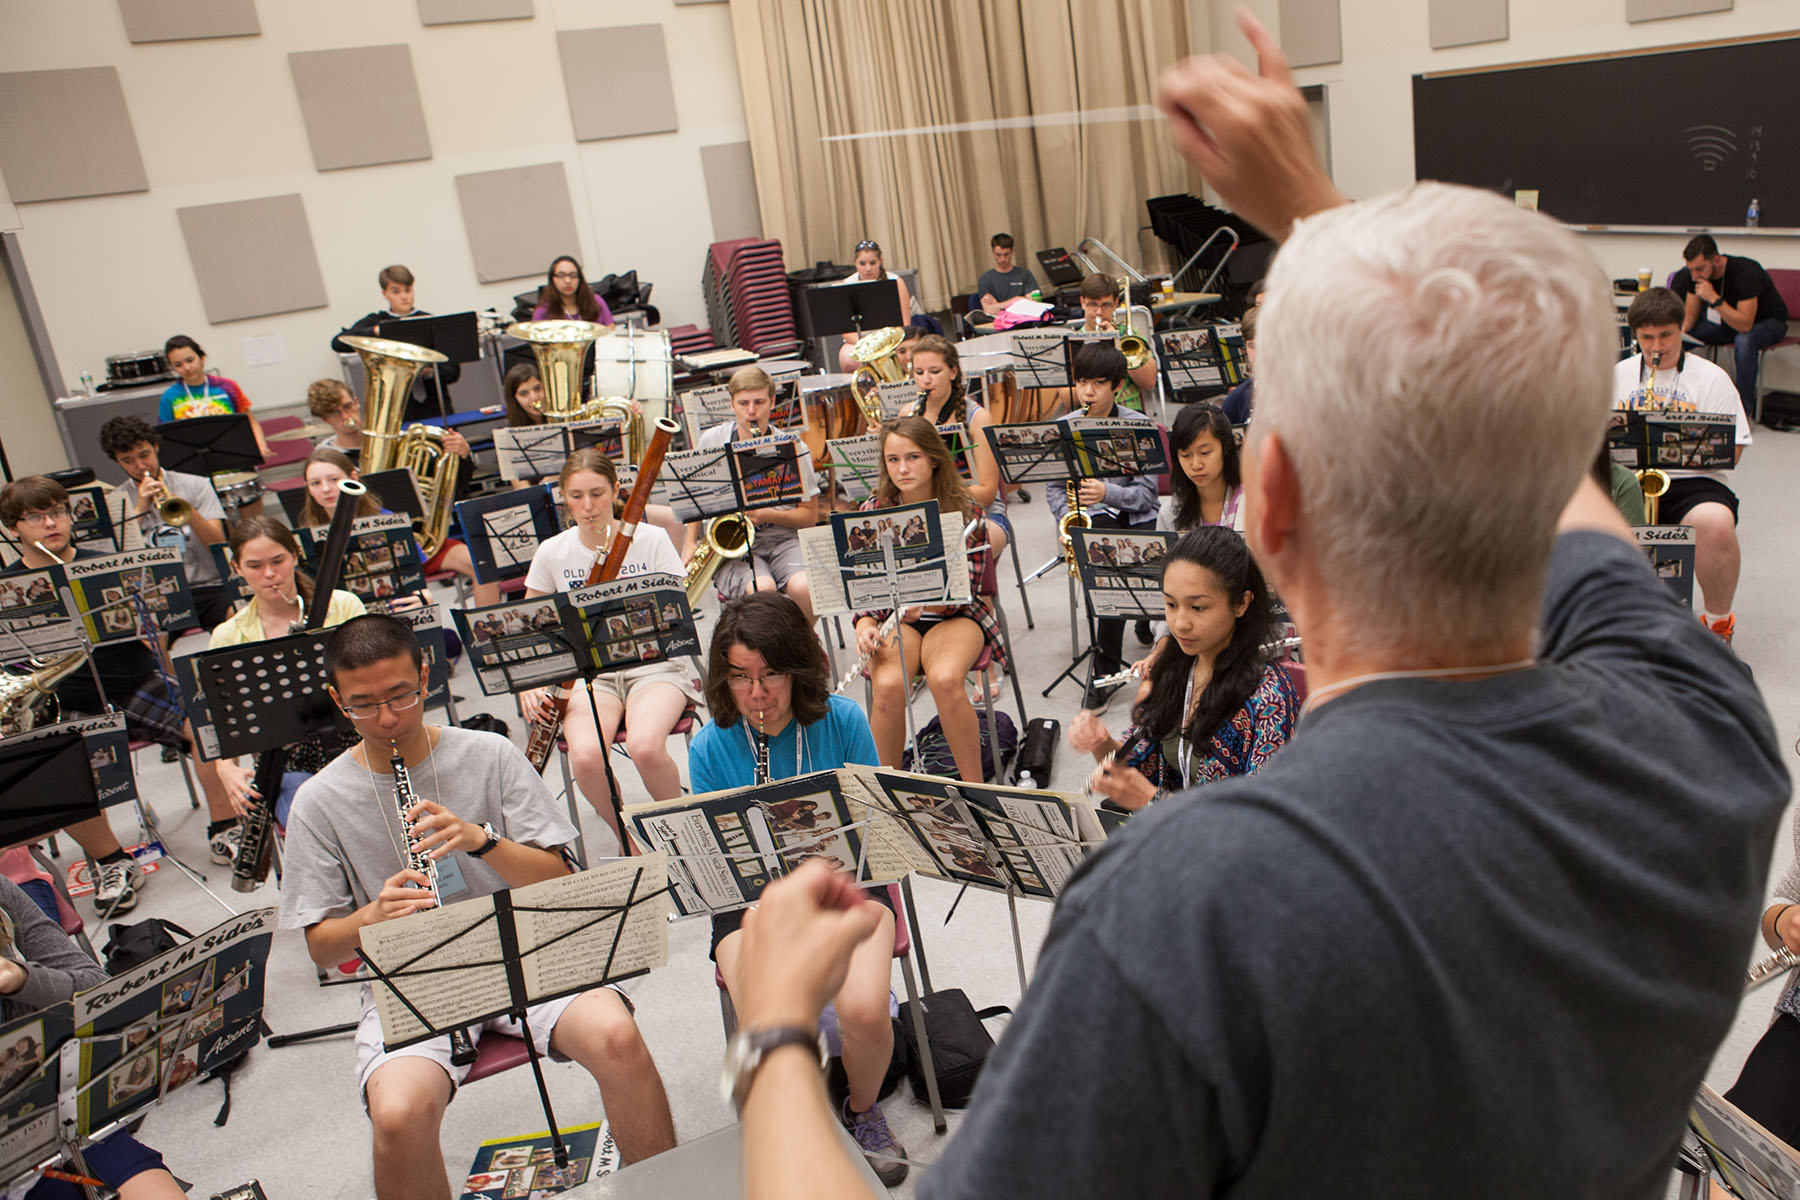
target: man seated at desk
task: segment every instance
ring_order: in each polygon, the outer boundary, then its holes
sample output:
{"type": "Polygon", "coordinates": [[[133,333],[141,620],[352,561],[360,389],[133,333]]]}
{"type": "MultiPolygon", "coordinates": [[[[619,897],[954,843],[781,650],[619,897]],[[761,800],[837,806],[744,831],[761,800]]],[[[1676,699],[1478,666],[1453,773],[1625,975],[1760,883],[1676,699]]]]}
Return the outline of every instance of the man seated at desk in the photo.
{"type": "MultiPolygon", "coordinates": [[[[378,274],[378,281],[386,308],[366,314],[332,339],[332,349],[339,353],[349,353],[354,349],[342,340],[345,335],[374,336],[393,336],[379,332],[381,326],[400,320],[432,315],[414,305],[415,277],[404,265],[395,264],[383,268],[378,274]]],[[[434,378],[442,384],[443,411],[454,411],[450,387],[460,376],[460,366],[453,361],[433,366],[422,366],[415,377],[404,415],[409,421],[440,414],[438,389],[433,383],[434,378]]]]}
{"type": "Polygon", "coordinates": [[[992,236],[991,245],[994,267],[980,275],[975,291],[974,303],[971,307],[971,318],[974,323],[986,324],[1012,300],[1030,294],[1040,286],[1030,270],[1015,263],[1014,240],[1010,234],[1002,232],[992,236]]]}

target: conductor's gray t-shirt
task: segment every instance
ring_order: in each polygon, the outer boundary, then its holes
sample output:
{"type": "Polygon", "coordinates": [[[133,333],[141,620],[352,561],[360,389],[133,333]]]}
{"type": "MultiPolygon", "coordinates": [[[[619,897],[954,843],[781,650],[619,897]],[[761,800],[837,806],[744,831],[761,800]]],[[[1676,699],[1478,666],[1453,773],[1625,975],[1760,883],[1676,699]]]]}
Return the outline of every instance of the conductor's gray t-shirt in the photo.
{"type": "Polygon", "coordinates": [[[1775,832],[1790,793],[1780,745],[1750,675],[1726,646],[1669,596],[1636,548],[1597,532],[1559,538],[1545,587],[1539,667],[1474,681],[1399,679],[1365,684],[1305,715],[1290,742],[1255,774],[1206,786],[1203,798],[1154,806],[1085,863],[1059,901],[1029,989],[980,1078],[965,1120],[919,1188],[920,1197],[1376,1197],[1391,1198],[1662,1197],[1691,1099],[1737,1010],[1775,832]]]}
{"type": "MultiPolygon", "coordinates": [[[[404,845],[391,775],[384,769],[372,772],[346,752],[299,788],[286,827],[280,923],[283,928],[306,928],[326,919],[350,915],[378,895],[385,881],[403,868],[401,849],[404,845]]],[[[573,841],[577,832],[522,752],[499,734],[444,726],[438,745],[427,759],[408,770],[416,798],[434,800],[474,825],[489,821],[505,839],[549,850],[573,841]]],[[[492,894],[509,885],[485,862],[458,853],[440,863],[444,904],[492,894]]]]}

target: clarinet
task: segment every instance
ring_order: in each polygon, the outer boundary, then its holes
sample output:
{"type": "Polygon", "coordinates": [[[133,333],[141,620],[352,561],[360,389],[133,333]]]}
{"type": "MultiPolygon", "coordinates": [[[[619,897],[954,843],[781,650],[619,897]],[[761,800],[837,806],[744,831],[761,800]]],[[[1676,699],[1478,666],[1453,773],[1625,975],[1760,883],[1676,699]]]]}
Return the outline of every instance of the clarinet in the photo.
{"type": "MultiPolygon", "coordinates": [[[[389,764],[393,779],[393,798],[405,845],[403,857],[405,867],[421,874],[427,879],[434,903],[437,907],[442,907],[437,860],[418,850],[406,815],[418,801],[410,781],[410,775],[403,758],[396,748],[392,753],[389,764]]],[[[467,1065],[474,1062],[477,1048],[467,1028],[460,1027],[449,1032],[452,1062],[456,1065],[467,1065]]]]}

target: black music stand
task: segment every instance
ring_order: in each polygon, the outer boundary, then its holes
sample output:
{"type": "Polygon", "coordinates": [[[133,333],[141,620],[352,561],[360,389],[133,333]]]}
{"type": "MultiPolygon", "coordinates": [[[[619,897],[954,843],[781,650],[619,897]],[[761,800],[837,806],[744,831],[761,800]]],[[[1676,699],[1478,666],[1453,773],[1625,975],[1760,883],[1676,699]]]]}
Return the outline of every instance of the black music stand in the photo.
{"type": "Polygon", "coordinates": [[[416,478],[408,468],[399,467],[361,475],[361,481],[376,497],[381,506],[392,512],[403,513],[416,522],[423,521],[425,513],[416,478]]]}
{"type": "MultiPolygon", "coordinates": [[[[377,336],[420,346],[444,354],[451,365],[475,361],[480,357],[477,315],[472,311],[451,314],[397,318],[377,323],[374,330],[377,336]]],[[[450,410],[441,373],[433,369],[432,381],[438,404],[440,417],[447,418],[450,410]]]]}
{"type": "Polygon", "coordinates": [[[0,740],[0,845],[10,846],[33,841],[101,813],[83,736],[79,731],[71,730],[45,737],[25,737],[0,740]]]}
{"type": "Polygon", "coordinates": [[[816,340],[836,335],[854,334],[858,337],[872,330],[905,326],[907,320],[900,307],[898,290],[891,280],[883,279],[852,284],[818,286],[806,289],[803,294],[812,334],[816,340]]]}
{"type": "Polygon", "coordinates": [[[244,414],[217,414],[163,423],[155,426],[160,438],[158,456],[161,467],[207,477],[228,472],[259,470],[265,461],[248,416],[244,414]]]}
{"type": "Polygon", "coordinates": [[[476,579],[482,582],[501,581],[525,577],[537,546],[560,532],[560,524],[547,487],[539,486],[517,490],[502,491],[457,502],[455,509],[468,546],[476,579]]]}

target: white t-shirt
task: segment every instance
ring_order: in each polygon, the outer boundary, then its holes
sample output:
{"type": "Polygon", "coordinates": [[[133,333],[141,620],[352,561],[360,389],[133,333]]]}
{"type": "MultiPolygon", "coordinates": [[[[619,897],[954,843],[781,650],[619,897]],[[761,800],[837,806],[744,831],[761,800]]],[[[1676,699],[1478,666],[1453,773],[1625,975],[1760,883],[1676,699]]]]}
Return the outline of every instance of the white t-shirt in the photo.
{"type": "MultiPolygon", "coordinates": [[[[211,481],[206,477],[175,471],[163,470],[163,481],[169,493],[191,504],[197,515],[223,523],[225,514],[211,481]]],[[[183,528],[183,570],[189,586],[217,586],[221,581],[210,547],[202,542],[190,525],[183,528]]]]}
{"type": "MultiPolygon", "coordinates": [[[[1614,408],[1636,410],[1651,407],[1658,411],[1730,414],[1735,417],[1735,440],[1738,447],[1745,447],[1752,443],[1752,433],[1734,382],[1729,374],[1706,358],[1685,351],[1679,356],[1677,366],[1657,370],[1653,385],[1654,400],[1647,406],[1642,354],[1636,355],[1616,363],[1614,385],[1614,408]]],[[[1711,478],[1725,484],[1723,471],[1667,470],[1671,478],[1711,478]]]]}
{"type": "MultiPolygon", "coordinates": [[[[595,564],[602,556],[601,551],[587,549],[580,540],[578,527],[572,527],[542,543],[534,554],[526,579],[526,589],[540,593],[564,592],[585,586],[595,564]]],[[[667,573],[682,577],[685,569],[679,554],[663,529],[640,520],[618,576],[620,580],[646,574],[667,573]]]]}

